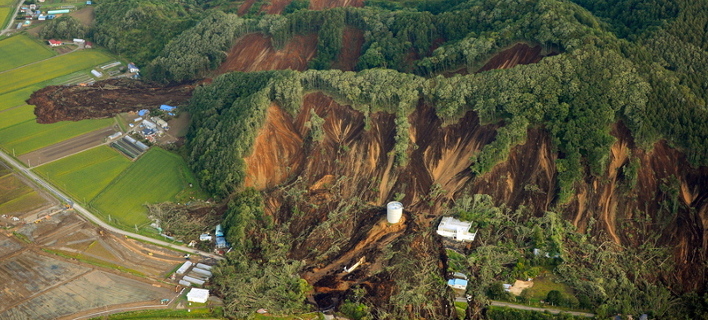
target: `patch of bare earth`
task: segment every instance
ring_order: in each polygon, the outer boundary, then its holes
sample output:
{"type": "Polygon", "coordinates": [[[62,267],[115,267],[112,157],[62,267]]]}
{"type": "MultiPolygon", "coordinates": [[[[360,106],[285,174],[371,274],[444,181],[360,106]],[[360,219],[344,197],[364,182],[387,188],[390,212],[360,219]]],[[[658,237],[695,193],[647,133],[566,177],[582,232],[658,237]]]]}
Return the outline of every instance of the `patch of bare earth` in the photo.
{"type": "Polygon", "coordinates": [[[234,71],[240,71],[247,72],[269,70],[280,70],[289,69],[302,71],[306,69],[309,61],[315,56],[317,43],[317,34],[301,35],[295,36],[279,50],[275,49],[272,44],[270,38],[258,33],[253,33],[244,36],[237,41],[228,54],[227,58],[217,71],[218,74],[234,71]]]}
{"type": "Polygon", "coordinates": [[[311,0],[309,10],[321,10],[339,7],[364,7],[364,0],[311,0]]]}

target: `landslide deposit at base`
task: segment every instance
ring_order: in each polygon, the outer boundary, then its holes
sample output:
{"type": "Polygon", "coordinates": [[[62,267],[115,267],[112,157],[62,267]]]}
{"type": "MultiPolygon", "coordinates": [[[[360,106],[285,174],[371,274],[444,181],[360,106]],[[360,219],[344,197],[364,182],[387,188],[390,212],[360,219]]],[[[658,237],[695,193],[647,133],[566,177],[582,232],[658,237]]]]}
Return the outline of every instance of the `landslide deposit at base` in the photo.
{"type": "Polygon", "coordinates": [[[188,85],[165,87],[127,79],[110,80],[100,81],[88,86],[49,86],[35,92],[31,96],[27,101],[28,104],[36,106],[34,112],[37,117],[36,122],[45,124],[69,120],[73,121],[111,117],[119,113],[137,110],[143,108],[153,108],[163,104],[182,104],[190,99],[194,86],[188,85]]]}
{"type": "MultiPolygon", "coordinates": [[[[708,168],[690,168],[683,155],[662,142],[656,143],[650,153],[636,148],[628,130],[619,122],[611,132],[616,138],[606,171],[599,177],[588,177],[576,186],[576,194],[569,204],[556,206],[556,173],[554,162],[558,157],[546,130],[529,128],[527,142],[512,149],[507,160],[499,164],[489,173],[477,177],[469,170],[474,155],[494,139],[498,125],[480,125],[476,114],[470,110],[458,123],[444,127],[431,106],[421,103],[408,119],[411,124],[408,134],[416,147],[409,148],[410,160],[406,166],[396,166],[393,153],[395,128],[393,114],[371,113],[367,130],[364,115],[348,106],[341,105],[321,92],[306,94],[301,110],[293,118],[274,103],[268,110],[264,126],[260,129],[251,155],[245,159],[247,166],[246,185],[265,191],[265,210],[277,223],[288,223],[295,242],[289,257],[306,262],[307,267],[301,275],[315,287],[315,299],[322,308],[337,302],[351,286],[363,285],[373,299],[384,306],[397,291],[396,279],[412,277],[412,273],[387,272],[387,249],[408,250],[406,254],[417,257],[421,268],[431,267],[434,274],[444,277],[444,261],[440,260],[442,245],[438,237],[427,236],[445,207],[463,194],[490,194],[497,203],[516,208],[523,205],[533,214],[539,216],[548,210],[560,212],[583,232],[591,219],[597,221],[592,232],[595,236],[626,245],[638,246],[655,234],[660,235],[656,244],[670,248],[677,267],[677,273],[657,275],[672,285],[676,293],[704,288],[706,280],[703,263],[706,259],[706,224],[708,220],[708,168]],[[385,226],[385,203],[400,196],[406,207],[406,221],[397,226],[385,226]],[[312,110],[324,120],[324,139],[314,142],[308,124],[312,110]],[[627,175],[632,160],[639,164],[635,182],[627,175]],[[361,260],[365,261],[352,274],[341,271],[361,260]],[[666,212],[667,200],[674,213],[666,212]],[[641,222],[648,216],[652,223],[641,222]]],[[[446,297],[430,297],[443,313],[446,297]]]]}

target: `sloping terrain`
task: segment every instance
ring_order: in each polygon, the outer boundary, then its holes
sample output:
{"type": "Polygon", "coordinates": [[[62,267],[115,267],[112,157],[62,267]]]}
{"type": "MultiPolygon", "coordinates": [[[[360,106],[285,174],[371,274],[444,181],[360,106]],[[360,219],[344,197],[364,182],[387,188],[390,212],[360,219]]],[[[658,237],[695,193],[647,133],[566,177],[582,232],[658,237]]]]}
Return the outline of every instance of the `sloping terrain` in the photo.
{"type": "Polygon", "coordinates": [[[305,70],[309,61],[315,56],[317,44],[317,35],[313,34],[305,36],[299,35],[294,36],[282,49],[276,50],[272,44],[270,38],[258,33],[253,33],[245,36],[237,41],[228,54],[227,58],[217,71],[218,74],[234,71],[241,71],[245,72],[267,70],[280,70],[284,69],[305,70]]]}

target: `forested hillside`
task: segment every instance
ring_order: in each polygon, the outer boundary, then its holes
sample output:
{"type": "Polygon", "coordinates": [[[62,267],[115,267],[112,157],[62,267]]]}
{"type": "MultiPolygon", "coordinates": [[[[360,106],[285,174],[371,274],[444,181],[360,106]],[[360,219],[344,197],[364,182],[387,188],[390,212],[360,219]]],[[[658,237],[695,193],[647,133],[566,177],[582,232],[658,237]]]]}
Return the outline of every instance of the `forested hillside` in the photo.
{"type": "Polygon", "coordinates": [[[276,16],[256,10],[240,17],[235,12],[241,3],[110,0],[97,7],[97,25],[90,33],[97,42],[144,65],[144,79],[168,85],[209,78],[195,90],[188,107],[193,120],[183,151],[205,190],[229,205],[223,221],[234,249],[216,272],[212,288],[225,299],[227,316],[243,317],[262,307],[282,313],[331,308],[383,319],[448,319],[454,317],[453,293],[444,283],[449,271],[469,274],[467,319],[502,318],[503,312],[485,312],[489,299],[519,299],[495,291],[500,284],[548,273],[568,288],[558,302],[602,315],[646,313],[657,319],[696,319],[708,316],[707,272],[708,162],[708,3],[683,0],[616,1],[514,0],[366,1],[364,8],[348,7],[314,11],[297,2],[276,16]],[[255,32],[268,38],[274,50],[283,49],[298,35],[317,39],[316,52],[305,71],[279,70],[217,74],[235,42],[244,53],[250,44],[238,41],[255,32]],[[433,232],[442,215],[453,215],[473,222],[479,233],[478,239],[454,253],[433,232]],[[395,199],[407,206],[404,221],[396,226],[385,223],[382,206],[395,199]],[[354,63],[342,63],[343,51],[360,53],[354,63]],[[347,37],[358,33],[364,41],[355,51],[347,37]],[[365,261],[352,274],[340,271],[358,261],[365,261]],[[534,247],[553,254],[546,258],[534,256],[534,247]],[[354,65],[354,72],[335,69],[343,65],[354,65]],[[533,52],[526,61],[518,56],[533,52]]]}

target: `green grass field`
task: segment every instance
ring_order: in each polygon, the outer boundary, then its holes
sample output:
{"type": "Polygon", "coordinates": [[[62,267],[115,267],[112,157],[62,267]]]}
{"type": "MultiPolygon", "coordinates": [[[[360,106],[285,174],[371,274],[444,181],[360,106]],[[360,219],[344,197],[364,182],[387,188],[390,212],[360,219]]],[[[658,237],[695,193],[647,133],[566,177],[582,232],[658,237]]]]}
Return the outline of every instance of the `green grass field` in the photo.
{"type": "Polygon", "coordinates": [[[130,166],[132,162],[114,150],[107,146],[101,146],[41,166],[35,169],[35,172],[48,179],[55,185],[77,200],[86,202],[91,200],[113,181],[122,172],[130,166]]]}
{"type": "Polygon", "coordinates": [[[127,169],[93,200],[90,204],[104,220],[108,220],[108,215],[112,216],[111,221],[124,228],[136,225],[140,226],[150,222],[147,217],[147,209],[143,204],[170,201],[175,201],[177,195],[187,188],[189,183],[197,184],[183,159],[176,155],[159,148],[152,148],[127,169]]]}
{"type": "Polygon", "coordinates": [[[24,212],[38,208],[46,204],[46,200],[40,196],[37,192],[8,171],[3,170],[4,175],[0,177],[0,214],[6,214],[20,212],[24,212]]]}
{"type": "Polygon", "coordinates": [[[38,90],[44,86],[38,85],[34,85],[22,89],[9,92],[4,94],[0,94],[0,111],[10,108],[26,104],[25,102],[30,96],[34,91],[38,90]]]}
{"type": "Polygon", "coordinates": [[[0,111],[0,129],[6,128],[19,123],[34,119],[35,117],[34,112],[34,106],[26,105],[23,106],[3,111],[0,111]]]}
{"type": "Polygon", "coordinates": [[[62,76],[84,69],[89,69],[94,66],[105,62],[115,60],[108,55],[100,51],[92,50],[81,50],[49,59],[27,66],[9,71],[4,73],[0,73],[0,95],[12,91],[30,86],[62,76]]]}
{"type": "Polygon", "coordinates": [[[55,52],[47,45],[43,45],[25,35],[18,35],[0,41],[0,57],[4,57],[0,61],[0,72],[14,68],[23,66],[27,64],[54,56],[55,52]]]}
{"type": "Polygon", "coordinates": [[[92,131],[110,126],[114,121],[113,117],[108,119],[90,120],[84,120],[76,122],[64,121],[51,124],[38,124],[33,120],[29,120],[0,130],[0,145],[5,151],[10,152],[14,149],[16,155],[20,155],[54,144],[92,131]]]}

